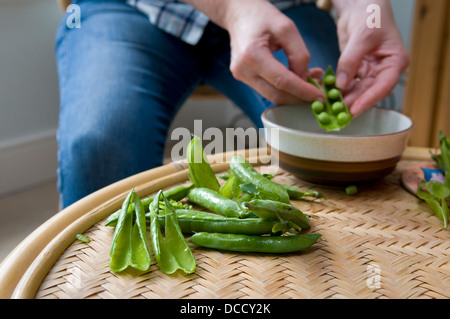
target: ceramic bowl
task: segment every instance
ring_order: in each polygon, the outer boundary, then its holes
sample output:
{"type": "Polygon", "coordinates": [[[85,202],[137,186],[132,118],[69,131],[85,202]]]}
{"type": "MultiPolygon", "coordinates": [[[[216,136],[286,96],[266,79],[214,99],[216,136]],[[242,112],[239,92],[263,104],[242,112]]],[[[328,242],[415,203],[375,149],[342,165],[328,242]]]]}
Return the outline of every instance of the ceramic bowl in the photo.
{"type": "Polygon", "coordinates": [[[408,117],[398,112],[378,107],[373,107],[354,119],[348,126],[337,132],[327,132],[319,126],[309,106],[310,105],[300,105],[278,106],[267,109],[262,115],[262,119],[265,129],[265,139],[273,154],[278,159],[280,167],[301,179],[311,183],[335,185],[372,181],[384,177],[394,170],[407,144],[408,137],[413,128],[413,123],[408,117]]]}

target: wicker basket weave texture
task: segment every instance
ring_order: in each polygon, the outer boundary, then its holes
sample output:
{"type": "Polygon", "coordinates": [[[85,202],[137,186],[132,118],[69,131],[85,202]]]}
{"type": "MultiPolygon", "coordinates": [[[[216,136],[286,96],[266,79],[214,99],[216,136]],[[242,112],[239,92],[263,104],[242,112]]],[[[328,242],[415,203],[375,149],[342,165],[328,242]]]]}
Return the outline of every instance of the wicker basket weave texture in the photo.
{"type": "Polygon", "coordinates": [[[413,161],[401,161],[394,173],[382,180],[360,188],[358,196],[346,196],[342,189],[324,188],[302,182],[281,170],[276,176],[274,181],[297,186],[303,189],[313,188],[324,193],[329,200],[319,202],[297,201],[292,202],[310,216],[312,224],[311,233],[319,232],[323,235],[315,245],[303,253],[271,255],[224,252],[191,246],[197,260],[197,268],[194,274],[188,275],[180,273],[169,276],[160,271],[153,258],[151,267],[145,274],[128,271],[121,274],[113,274],[109,268],[109,250],[114,228],[104,226],[104,220],[97,223],[85,233],[92,239],[88,244],[76,241],[61,255],[40,286],[35,298],[253,298],[402,298],[450,298],[450,266],[448,262],[450,250],[449,232],[442,229],[442,224],[426,205],[400,186],[401,171],[418,164],[413,161]]]}

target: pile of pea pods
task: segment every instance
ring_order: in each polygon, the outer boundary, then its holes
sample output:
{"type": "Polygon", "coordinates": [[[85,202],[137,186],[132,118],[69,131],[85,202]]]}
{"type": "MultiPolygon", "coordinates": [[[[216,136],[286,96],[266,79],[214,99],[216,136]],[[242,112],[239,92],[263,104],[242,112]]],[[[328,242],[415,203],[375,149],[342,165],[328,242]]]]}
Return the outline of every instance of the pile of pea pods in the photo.
{"type": "Polygon", "coordinates": [[[196,264],[194,256],[184,236],[189,235],[192,244],[213,249],[241,252],[274,253],[290,253],[304,250],[313,245],[321,235],[317,233],[307,234],[303,232],[311,227],[311,222],[307,215],[290,203],[291,199],[326,199],[324,195],[314,190],[301,190],[295,187],[276,183],[272,180],[273,176],[258,173],[251,164],[238,154],[231,159],[229,173],[216,175],[207,160],[199,137],[194,136],[187,148],[187,157],[190,185],[177,186],[164,191],[160,190],[157,195],[141,199],[132,190],[124,202],[122,208],[109,216],[105,225],[115,227],[114,235],[110,253],[110,268],[115,272],[119,272],[129,267],[144,271],[150,267],[150,253],[146,233],[149,227],[151,244],[158,265],[163,272],[169,274],[179,269],[187,273],[194,273],[196,264]],[[202,210],[192,209],[193,205],[201,206],[202,210]],[[218,179],[222,179],[226,182],[221,186],[218,179]]]}

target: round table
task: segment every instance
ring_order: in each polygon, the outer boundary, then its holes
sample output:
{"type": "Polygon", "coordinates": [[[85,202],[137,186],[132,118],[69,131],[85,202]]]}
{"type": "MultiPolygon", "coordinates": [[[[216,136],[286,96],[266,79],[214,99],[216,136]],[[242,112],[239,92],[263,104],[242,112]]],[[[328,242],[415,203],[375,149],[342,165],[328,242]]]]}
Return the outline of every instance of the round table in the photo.
{"type": "MultiPolygon", "coordinates": [[[[188,170],[185,162],[174,162],[133,176],[99,190],[58,213],[33,232],[6,257],[0,266],[0,298],[258,298],[440,298],[450,298],[449,233],[427,205],[402,187],[400,179],[405,170],[431,160],[427,149],[408,147],[394,172],[381,180],[361,186],[357,196],[348,196],[342,189],[309,184],[280,169],[275,175],[274,180],[304,189],[315,189],[327,195],[326,201],[291,201],[294,205],[310,216],[312,227],[308,232],[318,232],[323,235],[314,246],[302,253],[277,255],[232,253],[200,248],[190,244],[197,261],[195,274],[178,273],[168,276],[159,270],[153,257],[151,269],[142,273],[129,271],[119,274],[112,273],[109,268],[109,249],[114,228],[104,226],[105,218],[118,209],[132,187],[141,198],[179,184],[188,183],[188,170]],[[88,244],[74,239],[82,232],[92,239],[88,244]]],[[[239,151],[259,170],[269,157],[264,150],[239,151]]],[[[230,152],[210,157],[215,173],[225,172],[228,168],[226,161],[230,152]]]]}

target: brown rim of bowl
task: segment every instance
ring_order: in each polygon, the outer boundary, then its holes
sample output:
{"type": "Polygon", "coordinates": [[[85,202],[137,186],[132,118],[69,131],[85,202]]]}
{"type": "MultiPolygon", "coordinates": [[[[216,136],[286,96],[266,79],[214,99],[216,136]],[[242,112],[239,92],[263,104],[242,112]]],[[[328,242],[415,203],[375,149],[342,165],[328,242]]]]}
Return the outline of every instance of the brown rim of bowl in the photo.
{"type": "MultiPolygon", "coordinates": [[[[284,105],[277,106],[271,107],[263,111],[261,118],[265,120],[270,123],[274,126],[281,130],[285,130],[285,131],[297,133],[301,133],[305,135],[319,136],[336,139],[369,138],[387,136],[400,135],[404,134],[413,130],[414,124],[410,118],[402,113],[397,111],[383,108],[378,106],[374,106],[373,108],[382,109],[380,110],[396,113],[407,118],[410,122],[410,126],[404,130],[396,132],[383,134],[354,135],[336,135],[323,133],[311,132],[301,130],[287,127],[283,126],[272,121],[267,118],[267,112],[275,108],[280,107],[285,107],[284,105]]],[[[292,107],[294,106],[286,105],[288,107],[292,107]]]]}
{"type": "Polygon", "coordinates": [[[281,168],[291,173],[304,181],[320,184],[339,184],[358,183],[371,181],[379,179],[389,174],[393,171],[400,160],[400,156],[384,160],[367,162],[337,162],[320,160],[316,160],[295,156],[278,151],[279,164],[281,168]]]}

